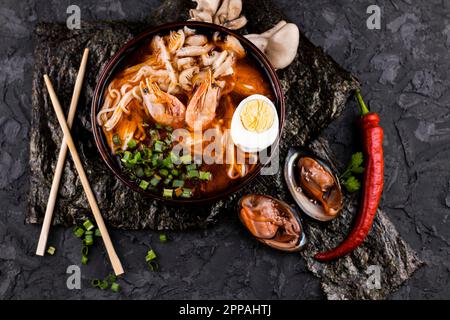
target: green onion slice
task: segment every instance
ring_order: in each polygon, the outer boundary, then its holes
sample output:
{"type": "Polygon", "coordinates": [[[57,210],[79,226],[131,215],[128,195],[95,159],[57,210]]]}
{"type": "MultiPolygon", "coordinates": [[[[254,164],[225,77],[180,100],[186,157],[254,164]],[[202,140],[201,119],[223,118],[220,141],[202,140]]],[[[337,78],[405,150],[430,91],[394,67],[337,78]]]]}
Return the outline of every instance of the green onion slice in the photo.
{"type": "Polygon", "coordinates": [[[114,292],[119,292],[121,288],[119,284],[115,282],[114,281],[111,285],[110,289],[114,292]]]}
{"type": "Polygon", "coordinates": [[[56,251],[56,248],[52,246],[49,246],[47,250],[47,253],[51,255],[54,255],[56,251]]]}
{"type": "Polygon", "coordinates": [[[93,223],[88,219],[89,220],[84,221],[83,224],[84,228],[88,231],[93,229],[94,227],[93,223]]]}
{"type": "Polygon", "coordinates": [[[84,229],[78,226],[76,226],[73,231],[74,235],[79,238],[80,238],[84,235],[85,231],[84,229]]]}

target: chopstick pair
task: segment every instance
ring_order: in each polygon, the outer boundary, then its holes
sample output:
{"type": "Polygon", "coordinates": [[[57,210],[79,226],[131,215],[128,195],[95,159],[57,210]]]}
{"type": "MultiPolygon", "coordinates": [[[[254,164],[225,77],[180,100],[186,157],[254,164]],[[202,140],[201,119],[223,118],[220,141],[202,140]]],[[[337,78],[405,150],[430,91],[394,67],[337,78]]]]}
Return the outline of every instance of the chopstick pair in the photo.
{"type": "Polygon", "coordinates": [[[45,215],[37,249],[36,254],[43,256],[45,251],[50,226],[54,209],[60,181],[62,175],[67,149],[70,151],[77,171],[97,225],[99,229],[114,271],[116,275],[124,274],[124,270],[116,253],[108,232],[88,180],[80,159],[72,137],[69,128],[72,125],[77,106],[86,68],[88,54],[89,50],[85,49],[77,77],[71,102],[67,123],[65,117],[58,99],[48,75],[44,75],[44,80],[50,95],[51,101],[64,135],[52,185],[45,215]]]}

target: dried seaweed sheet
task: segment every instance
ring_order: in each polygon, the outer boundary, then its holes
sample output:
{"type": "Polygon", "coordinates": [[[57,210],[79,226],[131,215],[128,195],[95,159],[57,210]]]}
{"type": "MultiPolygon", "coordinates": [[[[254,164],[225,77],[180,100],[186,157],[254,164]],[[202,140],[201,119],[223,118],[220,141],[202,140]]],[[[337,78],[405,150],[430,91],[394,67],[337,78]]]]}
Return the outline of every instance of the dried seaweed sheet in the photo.
{"type": "MultiPolygon", "coordinates": [[[[214,222],[220,213],[234,212],[237,198],[245,193],[254,192],[270,194],[289,201],[290,197],[284,184],[280,170],[277,174],[261,176],[238,194],[210,206],[191,208],[170,207],[148,199],[132,191],[112,176],[100,159],[92,136],[90,118],[90,103],[98,74],[109,58],[128,40],[144,28],[166,22],[187,19],[187,9],[193,4],[187,0],[168,0],[154,12],[147,22],[139,24],[95,22],[83,24],[81,30],[71,31],[61,24],[40,24],[35,31],[35,65],[32,96],[31,167],[30,209],[27,216],[27,223],[39,223],[43,217],[62,135],[42,81],[42,74],[48,73],[58,93],[60,100],[67,111],[82,50],[86,45],[92,50],[83,90],[72,132],[82,159],[106,222],[113,227],[127,229],[160,229],[182,230],[194,227],[204,227],[214,222]]],[[[351,199],[341,218],[325,227],[308,220],[308,231],[311,243],[304,255],[311,271],[321,279],[323,288],[329,298],[337,299],[354,298],[382,298],[410,276],[420,263],[407,244],[402,241],[388,219],[380,212],[373,231],[364,246],[349,257],[332,264],[319,264],[310,258],[312,252],[331,247],[345,235],[354,214],[355,199],[351,199]],[[387,268],[381,290],[363,289],[367,278],[365,267],[372,264],[387,268]]],[[[279,72],[286,98],[287,107],[286,122],[279,150],[281,164],[289,147],[293,145],[303,145],[314,137],[342,112],[348,97],[359,84],[357,80],[301,34],[298,56],[292,65],[279,72]]],[[[90,212],[73,164],[69,159],[66,163],[53,223],[69,226],[90,212]]],[[[269,1],[246,0],[244,9],[250,21],[243,32],[260,32],[267,29],[284,17],[269,1]]],[[[318,141],[313,148],[317,153],[330,155],[324,143],[318,141]]]]}

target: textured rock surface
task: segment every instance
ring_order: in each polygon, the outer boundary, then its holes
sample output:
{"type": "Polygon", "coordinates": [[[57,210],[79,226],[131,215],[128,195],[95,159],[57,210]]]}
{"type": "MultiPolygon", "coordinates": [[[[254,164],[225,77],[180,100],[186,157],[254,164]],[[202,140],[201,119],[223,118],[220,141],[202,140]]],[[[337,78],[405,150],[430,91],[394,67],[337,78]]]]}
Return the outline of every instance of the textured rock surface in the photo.
{"type": "MultiPolygon", "coordinates": [[[[446,58],[450,44],[449,22],[445,15],[449,8],[447,2],[433,1],[412,4],[408,1],[378,1],[382,11],[382,30],[368,30],[365,26],[367,1],[289,1],[281,0],[277,4],[306,34],[316,45],[320,45],[338,62],[358,76],[363,83],[363,90],[372,108],[384,115],[383,123],[387,136],[385,147],[387,157],[386,190],[382,207],[398,230],[399,234],[408,241],[427,264],[389,298],[449,298],[450,246],[448,216],[450,212],[450,172],[448,168],[450,127],[448,119],[450,79],[447,72],[450,62],[446,58]]],[[[83,291],[71,291],[66,288],[66,267],[71,264],[80,264],[80,243],[72,237],[70,229],[53,228],[49,242],[58,248],[56,256],[43,259],[33,256],[39,232],[39,226],[23,226],[23,217],[26,211],[29,182],[28,168],[32,58],[31,32],[37,21],[65,21],[67,7],[58,1],[39,3],[31,0],[22,2],[5,0],[0,9],[1,35],[5,40],[0,45],[0,149],[0,202],[2,207],[0,218],[0,298],[114,298],[118,295],[89,288],[87,279],[107,274],[110,269],[101,249],[90,264],[82,269],[83,291]]],[[[127,272],[120,298],[303,298],[312,299],[323,298],[318,280],[309,273],[304,260],[295,254],[288,255],[265,248],[248,237],[233,215],[226,215],[211,229],[168,234],[173,240],[166,244],[158,244],[156,232],[142,231],[137,232],[111,231],[127,272]],[[162,271],[156,274],[146,271],[142,258],[150,244],[161,254],[162,271]]],[[[84,20],[103,19],[143,21],[159,2],[101,0],[96,2],[78,1],[84,20]]],[[[339,160],[344,163],[357,145],[352,125],[356,112],[354,103],[350,102],[346,112],[324,132],[339,160]]]]}

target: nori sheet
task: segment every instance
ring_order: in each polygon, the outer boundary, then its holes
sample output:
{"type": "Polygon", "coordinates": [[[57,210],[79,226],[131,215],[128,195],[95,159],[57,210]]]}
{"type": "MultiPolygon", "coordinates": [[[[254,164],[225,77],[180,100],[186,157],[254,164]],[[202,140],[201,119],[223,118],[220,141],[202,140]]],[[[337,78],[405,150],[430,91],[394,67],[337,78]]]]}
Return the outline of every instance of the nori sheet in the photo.
{"type": "MultiPolygon", "coordinates": [[[[90,120],[90,104],[97,77],[108,59],[128,40],[148,26],[179,20],[186,20],[188,8],[194,6],[190,0],[170,0],[165,2],[143,23],[113,22],[84,22],[80,30],[69,31],[64,24],[40,23],[35,30],[35,62],[32,97],[31,166],[30,208],[26,220],[29,224],[42,222],[62,135],[42,80],[43,74],[48,73],[58,94],[60,101],[67,112],[83,48],[87,46],[91,51],[83,90],[72,131],[81,157],[106,222],[112,227],[124,229],[183,230],[195,227],[205,227],[214,222],[219,214],[235,213],[236,199],[247,193],[261,193],[268,194],[287,200],[291,200],[283,181],[281,170],[274,176],[261,176],[239,193],[209,206],[191,208],[183,207],[165,206],[131,191],[110,173],[100,158],[93,139],[90,120]]],[[[306,224],[310,244],[303,254],[311,271],[321,279],[324,291],[329,299],[364,298],[382,298],[402,283],[421,263],[407,244],[401,239],[393,226],[380,210],[373,229],[364,245],[346,258],[329,264],[319,264],[311,258],[313,252],[331,247],[344,237],[355,213],[355,199],[349,199],[348,204],[340,218],[327,225],[308,220],[306,224]],[[383,267],[382,289],[370,290],[365,287],[367,266],[373,264],[383,267]]],[[[286,98],[286,122],[279,150],[281,167],[289,146],[303,145],[317,136],[319,132],[340,115],[351,92],[359,86],[358,81],[301,33],[298,56],[291,66],[278,72],[286,98]]],[[[54,224],[69,226],[89,215],[90,211],[75,169],[68,155],[54,215],[54,224]]],[[[285,17],[272,4],[270,0],[245,0],[244,11],[249,21],[242,33],[263,32],[285,17]]],[[[323,140],[315,142],[310,148],[324,157],[331,155],[323,140]]]]}

